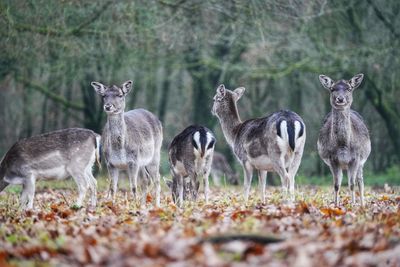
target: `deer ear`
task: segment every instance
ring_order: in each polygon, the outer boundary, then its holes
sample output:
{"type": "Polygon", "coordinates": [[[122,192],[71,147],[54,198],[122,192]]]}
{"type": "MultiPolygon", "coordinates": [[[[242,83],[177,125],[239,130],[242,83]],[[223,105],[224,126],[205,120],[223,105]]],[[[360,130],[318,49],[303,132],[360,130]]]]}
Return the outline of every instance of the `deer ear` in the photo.
{"type": "Polygon", "coordinates": [[[319,75],[319,79],[324,88],[328,89],[329,90],[330,90],[334,83],[334,81],[329,77],[325,75],[319,75]]]}
{"type": "Polygon", "coordinates": [[[216,91],[218,96],[223,96],[221,97],[225,96],[226,90],[224,84],[223,84],[219,85],[219,86],[216,91]]]}
{"type": "Polygon", "coordinates": [[[102,95],[100,96],[104,96],[105,95],[106,87],[102,84],[98,82],[92,81],[94,82],[91,82],[92,87],[93,87],[97,94],[102,95]]]}
{"type": "Polygon", "coordinates": [[[128,94],[131,91],[133,82],[130,80],[127,81],[122,84],[122,91],[124,95],[128,94]]]}
{"type": "Polygon", "coordinates": [[[361,73],[356,75],[352,78],[351,78],[349,82],[353,90],[354,89],[355,89],[360,86],[361,82],[362,82],[363,78],[364,75],[361,73]]]}
{"type": "Polygon", "coordinates": [[[233,92],[235,93],[235,98],[236,100],[240,99],[243,95],[245,91],[245,88],[243,87],[238,87],[240,88],[236,88],[233,92]]]}

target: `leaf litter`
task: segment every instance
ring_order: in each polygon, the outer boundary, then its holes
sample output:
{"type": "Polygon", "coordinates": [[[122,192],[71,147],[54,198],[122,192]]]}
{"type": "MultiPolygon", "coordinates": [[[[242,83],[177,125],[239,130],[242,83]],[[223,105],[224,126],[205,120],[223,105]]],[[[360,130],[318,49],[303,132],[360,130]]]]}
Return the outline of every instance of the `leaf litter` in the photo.
{"type": "Polygon", "coordinates": [[[400,266],[400,199],[396,192],[368,191],[366,207],[352,206],[343,191],[342,206],[337,208],[331,203],[332,195],[329,189],[314,187],[301,187],[297,202],[287,203],[278,188],[268,188],[266,204],[261,203],[256,192],[247,204],[243,203],[240,188],[225,187],[212,190],[211,202],[206,204],[201,197],[197,203],[186,203],[183,208],[176,207],[166,191],[163,196],[161,207],[153,207],[153,196],[147,194],[145,207],[136,206],[120,191],[115,204],[106,199],[106,193],[99,193],[98,206],[94,209],[85,208],[73,209],[70,205],[77,196],[74,190],[47,190],[37,192],[35,199],[36,209],[24,212],[18,209],[16,195],[8,192],[0,193],[0,266],[12,266],[27,262],[34,265],[69,266],[83,265],[106,266],[263,266],[400,266]]]}

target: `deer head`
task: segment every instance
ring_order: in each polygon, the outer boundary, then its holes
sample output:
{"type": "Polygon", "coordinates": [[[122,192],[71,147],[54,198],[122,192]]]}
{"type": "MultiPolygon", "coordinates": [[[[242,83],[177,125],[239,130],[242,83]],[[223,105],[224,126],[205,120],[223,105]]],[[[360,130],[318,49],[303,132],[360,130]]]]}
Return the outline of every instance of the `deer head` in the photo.
{"type": "Polygon", "coordinates": [[[130,80],[128,80],[119,87],[114,85],[109,87],[102,84],[98,82],[92,82],[91,84],[97,94],[101,95],[103,99],[103,105],[104,111],[108,114],[118,114],[124,112],[125,106],[125,96],[131,91],[133,82],[130,80]]]}
{"type": "Polygon", "coordinates": [[[349,80],[339,80],[335,82],[330,78],[328,76],[322,75],[319,76],[319,80],[324,87],[330,91],[330,101],[332,108],[340,110],[348,109],[351,105],[353,100],[352,92],[358,87],[359,87],[363,79],[363,74],[358,74],[349,80]]]}
{"type": "Polygon", "coordinates": [[[245,89],[244,87],[240,87],[236,89],[233,91],[227,90],[223,84],[222,84],[216,89],[216,94],[213,98],[214,103],[213,104],[212,110],[212,114],[218,117],[224,112],[232,112],[237,113],[236,102],[241,98],[244,93],[245,89]]]}

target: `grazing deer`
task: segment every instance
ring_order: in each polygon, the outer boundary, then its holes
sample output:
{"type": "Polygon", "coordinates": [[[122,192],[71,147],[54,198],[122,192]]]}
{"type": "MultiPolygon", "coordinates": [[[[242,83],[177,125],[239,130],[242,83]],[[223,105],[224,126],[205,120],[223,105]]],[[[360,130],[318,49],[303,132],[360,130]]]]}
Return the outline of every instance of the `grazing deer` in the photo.
{"type": "Polygon", "coordinates": [[[238,173],[233,171],[228,162],[226,158],[223,154],[216,151],[214,151],[214,154],[211,169],[211,176],[213,177],[213,181],[216,186],[220,186],[220,178],[226,176],[229,183],[234,185],[238,185],[239,183],[239,175],[238,173]]]}
{"type": "Polygon", "coordinates": [[[172,194],[175,202],[182,206],[184,198],[184,192],[189,191],[192,199],[197,200],[199,185],[198,177],[202,177],[204,182],[204,187],[205,201],[208,202],[209,184],[208,178],[210,172],[216,139],[211,131],[205,127],[193,125],[185,129],[173,139],[169,147],[169,158],[171,173],[173,177],[172,188],[172,194]],[[187,185],[184,178],[189,177],[190,182],[187,185]]]}
{"type": "MultiPolygon", "coordinates": [[[[156,193],[156,205],[159,206],[160,202],[160,176],[159,172],[160,158],[160,151],[163,137],[161,123],[156,116],[144,109],[134,109],[124,113],[125,105],[125,98],[132,88],[132,81],[126,81],[121,87],[115,86],[106,86],[98,82],[92,82],[91,84],[97,93],[103,97],[104,110],[107,115],[107,121],[102,133],[102,146],[109,175],[111,179],[110,189],[113,202],[117,191],[119,172],[121,170],[126,170],[128,174],[131,192],[136,200],[137,190],[137,180],[139,174],[148,174],[155,183],[156,193]]],[[[146,190],[143,190],[142,204],[145,200],[146,190]]],[[[144,187],[148,181],[142,181],[144,187]]]]}
{"type": "Polygon", "coordinates": [[[340,189],[343,174],[341,170],[347,170],[349,188],[351,192],[352,202],[355,203],[355,196],[354,187],[356,179],[360,193],[361,205],[364,206],[364,194],[363,167],[371,151],[371,144],[368,130],[360,114],[350,108],[353,100],[353,92],[361,83],[363,79],[363,74],[358,74],[349,80],[340,80],[335,82],[330,78],[324,75],[320,75],[319,79],[322,85],[330,91],[330,103],[332,108],[331,112],[327,115],[320,130],[317,146],[319,154],[322,159],[329,167],[333,176],[335,195],[334,201],[337,207],[339,200],[338,193],[340,189]]]}
{"type": "Polygon", "coordinates": [[[265,196],[266,176],[268,171],[274,171],[279,174],[284,192],[290,191],[290,199],[294,201],[294,179],[300,164],[303,152],[306,136],[306,131],[304,123],[300,116],[291,111],[279,111],[274,113],[267,117],[249,120],[242,122],[239,116],[237,105],[237,101],[244,95],[245,88],[241,87],[232,91],[225,89],[225,85],[220,85],[217,89],[212,110],[212,113],[217,116],[221,125],[223,133],[227,141],[243,168],[244,172],[244,197],[246,202],[248,199],[251,185],[253,170],[258,170],[259,183],[261,191],[262,201],[265,202],[265,196]]]}
{"type": "Polygon", "coordinates": [[[96,159],[100,167],[100,135],[97,134],[90,130],[77,128],[70,128],[47,133],[20,140],[13,145],[8,151],[2,160],[0,166],[0,192],[9,184],[22,184],[23,188],[20,199],[20,204],[23,209],[32,209],[35,191],[35,186],[36,180],[63,179],[72,176],[77,185],[79,194],[76,205],[81,206],[86,194],[88,187],[91,192],[91,205],[96,207],[96,192],[97,182],[92,173],[92,168],[96,159]]]}

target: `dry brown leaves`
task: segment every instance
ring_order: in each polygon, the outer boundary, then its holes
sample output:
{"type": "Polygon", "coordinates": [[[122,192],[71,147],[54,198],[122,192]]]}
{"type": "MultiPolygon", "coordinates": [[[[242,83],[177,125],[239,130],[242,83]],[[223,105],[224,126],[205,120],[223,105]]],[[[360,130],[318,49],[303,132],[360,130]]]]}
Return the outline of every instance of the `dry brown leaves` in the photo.
{"type": "Polygon", "coordinates": [[[10,193],[1,193],[0,198],[0,265],[4,266],[28,262],[55,265],[154,266],[205,266],[245,266],[249,265],[300,266],[400,266],[400,198],[395,194],[367,192],[367,207],[351,206],[345,191],[342,200],[344,204],[341,208],[335,208],[330,201],[332,197],[329,190],[314,188],[300,188],[299,200],[293,204],[286,204],[278,190],[273,188],[268,190],[267,204],[261,204],[257,197],[250,200],[248,205],[243,205],[240,188],[226,188],[212,191],[212,203],[207,204],[201,199],[197,204],[188,204],[182,209],[176,207],[171,201],[171,196],[164,196],[161,207],[155,208],[150,204],[154,201],[151,195],[146,197],[147,207],[141,209],[132,204],[124,194],[120,193],[117,203],[113,204],[100,192],[98,207],[94,210],[83,208],[75,211],[68,206],[76,197],[75,192],[68,190],[38,192],[35,199],[36,210],[25,212],[18,211],[16,195],[10,193]],[[229,240],[229,236],[237,234],[266,237],[270,236],[284,239],[281,243],[265,244],[255,239],[235,239],[229,240]],[[228,236],[228,240],[216,243],[202,240],[212,240],[208,237],[228,236]]]}

